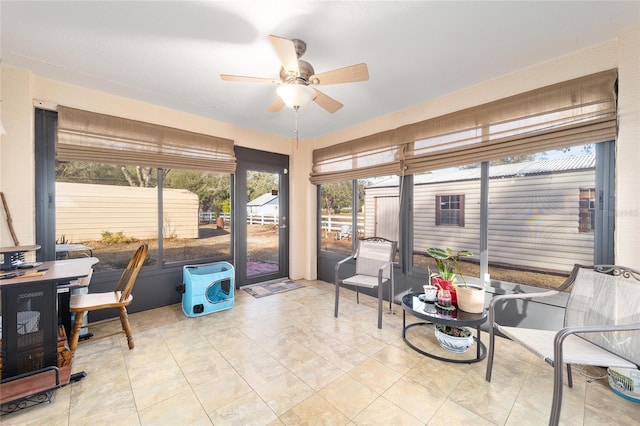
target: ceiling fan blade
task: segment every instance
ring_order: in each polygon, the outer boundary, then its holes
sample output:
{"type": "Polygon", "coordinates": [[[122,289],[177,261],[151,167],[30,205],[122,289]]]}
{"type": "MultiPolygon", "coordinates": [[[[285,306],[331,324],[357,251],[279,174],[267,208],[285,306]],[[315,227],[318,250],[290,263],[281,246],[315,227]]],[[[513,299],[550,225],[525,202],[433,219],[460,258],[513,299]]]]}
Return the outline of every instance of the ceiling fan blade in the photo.
{"type": "Polygon", "coordinates": [[[281,83],[280,80],[272,79],[273,78],[251,77],[234,75],[222,74],[220,76],[222,80],[228,81],[239,82],[263,83],[276,84],[281,83]]]}
{"type": "Polygon", "coordinates": [[[280,60],[285,71],[290,71],[294,72],[296,77],[300,75],[298,59],[293,41],[288,39],[272,35],[269,36],[269,37],[276,53],[280,60]]]}
{"type": "Polygon", "coordinates": [[[329,112],[334,113],[343,107],[343,104],[316,89],[314,89],[316,93],[316,97],[314,100],[317,104],[329,112]]]}
{"type": "Polygon", "coordinates": [[[278,96],[275,101],[271,104],[269,106],[266,111],[269,112],[277,112],[281,110],[284,106],[285,105],[281,98],[278,96]]]}
{"type": "Polygon", "coordinates": [[[364,81],[369,79],[368,69],[366,64],[362,63],[360,64],[354,65],[317,74],[313,75],[309,78],[309,83],[316,85],[322,85],[346,83],[364,81]]]}

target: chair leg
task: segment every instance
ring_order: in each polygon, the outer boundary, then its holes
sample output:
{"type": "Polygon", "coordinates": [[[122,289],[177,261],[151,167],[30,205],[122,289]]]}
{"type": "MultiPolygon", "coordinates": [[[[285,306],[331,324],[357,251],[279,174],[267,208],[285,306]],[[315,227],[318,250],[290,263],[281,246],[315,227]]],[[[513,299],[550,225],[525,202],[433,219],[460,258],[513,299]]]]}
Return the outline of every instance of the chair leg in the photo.
{"type": "Polygon", "coordinates": [[[359,303],[359,288],[356,284],[355,288],[356,290],[356,299],[358,305],[359,303]]]}
{"type": "Polygon", "coordinates": [[[122,328],[126,335],[129,349],[134,349],[134,341],[132,335],[131,329],[129,324],[128,319],[127,311],[125,307],[119,307],[120,315],[120,319],[122,326],[122,328]]]}
{"type": "Polygon", "coordinates": [[[339,280],[336,280],[335,287],[335,306],[334,317],[338,318],[338,310],[339,294],[339,290],[340,284],[339,280]]]}
{"type": "Polygon", "coordinates": [[[572,373],[571,364],[567,364],[568,385],[568,387],[572,388],[573,386],[572,377],[572,373]]]}
{"type": "Polygon", "coordinates": [[[389,303],[390,313],[394,315],[393,308],[393,302],[395,295],[395,288],[393,276],[393,270],[391,274],[390,287],[389,303]]]}
{"type": "Polygon", "coordinates": [[[495,340],[495,332],[492,325],[490,327],[489,344],[489,350],[487,358],[487,362],[485,378],[486,381],[489,382],[491,381],[492,371],[492,367],[494,358],[495,340]]]}
{"type": "Polygon", "coordinates": [[[554,378],[553,395],[552,404],[549,422],[549,426],[557,426],[559,423],[562,402],[563,384],[563,372],[562,361],[558,362],[558,360],[554,360],[554,378]]]}
{"type": "Polygon", "coordinates": [[[81,330],[84,317],[85,313],[84,311],[80,312],[75,312],[75,320],[73,326],[71,330],[71,335],[69,339],[69,347],[72,354],[75,354],[76,349],[78,344],[80,331],[81,330]]]}
{"type": "Polygon", "coordinates": [[[383,288],[382,283],[379,283],[378,286],[378,328],[381,329],[382,327],[382,315],[383,295],[383,288]]]}

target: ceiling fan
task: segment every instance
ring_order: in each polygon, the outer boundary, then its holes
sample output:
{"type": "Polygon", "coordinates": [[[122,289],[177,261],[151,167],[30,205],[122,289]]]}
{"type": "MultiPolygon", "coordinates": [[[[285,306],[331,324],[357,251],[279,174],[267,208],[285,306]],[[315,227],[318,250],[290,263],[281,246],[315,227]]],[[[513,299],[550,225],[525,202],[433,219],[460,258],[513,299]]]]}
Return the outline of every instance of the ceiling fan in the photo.
{"type": "Polygon", "coordinates": [[[219,76],[226,81],[265,83],[279,85],[277,92],[279,96],[266,110],[270,112],[278,112],[285,104],[296,110],[313,101],[332,114],[344,106],[341,103],[311,86],[327,85],[363,81],[367,81],[369,77],[367,65],[363,63],[316,74],[312,65],[299,58],[306,52],[306,43],[298,39],[288,39],[271,35],[269,37],[275,51],[282,65],[279,76],[280,80],[269,78],[251,77],[223,74],[219,76]]]}

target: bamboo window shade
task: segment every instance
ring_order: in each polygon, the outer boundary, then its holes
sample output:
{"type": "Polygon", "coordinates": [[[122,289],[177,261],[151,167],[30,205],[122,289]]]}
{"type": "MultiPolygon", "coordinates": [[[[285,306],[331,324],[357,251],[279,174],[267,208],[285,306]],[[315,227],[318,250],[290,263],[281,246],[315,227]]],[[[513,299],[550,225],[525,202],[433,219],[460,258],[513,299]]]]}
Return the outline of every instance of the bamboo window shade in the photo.
{"type": "Polygon", "coordinates": [[[196,133],[164,126],[102,114],[67,107],[58,106],[58,127],[56,157],[59,161],[70,161],[93,162],[155,167],[167,169],[173,168],[234,173],[236,164],[233,140],[196,133]]]}
{"type": "Polygon", "coordinates": [[[349,154],[353,159],[374,149],[395,153],[397,157],[393,163],[398,175],[404,167],[404,173],[416,173],[460,165],[495,160],[506,157],[591,143],[596,143],[614,140],[616,135],[617,116],[615,87],[617,76],[617,70],[609,70],[534,90],[460,111],[414,123],[367,138],[363,138],[314,151],[314,167],[310,179],[312,183],[323,183],[349,178],[362,178],[389,174],[391,161],[383,162],[363,168],[345,169],[359,165],[357,161],[349,161],[349,154]],[[332,169],[328,165],[341,166],[332,169]]]}

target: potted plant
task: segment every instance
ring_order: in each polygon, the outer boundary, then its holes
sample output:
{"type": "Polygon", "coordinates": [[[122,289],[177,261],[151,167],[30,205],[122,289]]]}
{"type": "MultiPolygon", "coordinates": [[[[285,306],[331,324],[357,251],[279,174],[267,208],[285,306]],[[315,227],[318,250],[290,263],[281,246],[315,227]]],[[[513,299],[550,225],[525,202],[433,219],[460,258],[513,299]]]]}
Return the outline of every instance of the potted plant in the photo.
{"type": "Polygon", "coordinates": [[[441,289],[448,289],[451,294],[452,303],[456,304],[461,310],[472,313],[481,313],[484,308],[485,292],[483,287],[471,285],[467,283],[462,273],[458,262],[461,257],[473,256],[471,252],[467,250],[462,250],[455,252],[449,248],[444,249],[438,248],[427,248],[427,255],[433,257],[438,268],[438,273],[434,273],[431,277],[432,283],[441,289]],[[458,275],[462,280],[463,284],[456,284],[458,275]]]}
{"type": "Polygon", "coordinates": [[[460,276],[466,286],[466,282],[460,270],[458,259],[462,257],[472,256],[471,252],[467,250],[463,250],[456,252],[449,248],[444,249],[431,247],[426,250],[427,254],[434,258],[439,272],[430,274],[432,284],[438,287],[442,290],[449,290],[451,294],[451,302],[457,304],[457,294],[455,285],[456,281],[456,274],[460,276]]]}
{"type": "Polygon", "coordinates": [[[474,344],[474,338],[469,328],[465,327],[446,326],[446,325],[439,324],[435,326],[435,336],[443,349],[456,353],[464,353],[474,344]]]}

